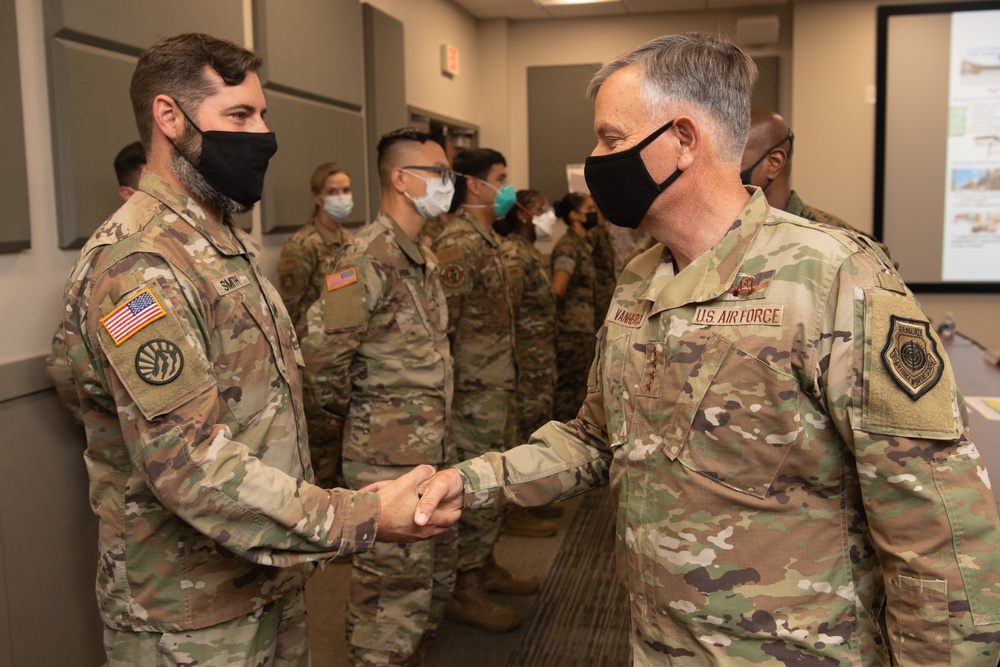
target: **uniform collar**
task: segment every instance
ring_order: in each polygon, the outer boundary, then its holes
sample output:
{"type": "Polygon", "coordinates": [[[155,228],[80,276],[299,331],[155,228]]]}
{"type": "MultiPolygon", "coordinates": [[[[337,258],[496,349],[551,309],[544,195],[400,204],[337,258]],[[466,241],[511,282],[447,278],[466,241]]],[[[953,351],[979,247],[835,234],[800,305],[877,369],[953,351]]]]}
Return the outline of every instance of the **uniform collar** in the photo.
{"type": "Polygon", "coordinates": [[[788,213],[796,216],[803,217],[802,214],[805,208],[805,203],[797,194],[794,190],[791,190],[789,197],[784,210],[788,213]]]}
{"type": "Polygon", "coordinates": [[[679,273],[675,273],[673,259],[669,249],[664,249],[660,261],[636,287],[634,293],[635,299],[652,301],[650,315],[687,304],[714,300],[723,294],[733,283],[749,249],[771,211],[760,188],[748,188],[753,193],[740,215],[716,245],[698,257],[679,273]]]}
{"type": "Polygon", "coordinates": [[[342,244],[342,229],[339,223],[335,222],[332,228],[323,222],[320,218],[321,214],[317,212],[310,222],[320,237],[325,246],[334,246],[342,244]]]}
{"type": "Polygon", "coordinates": [[[259,248],[249,235],[239,228],[230,216],[220,216],[207,210],[193,198],[177,189],[160,177],[147,171],[143,171],[138,188],[158,200],[192,227],[223,255],[237,255],[246,253],[253,257],[259,255],[259,248]]]}
{"type": "Polygon", "coordinates": [[[380,212],[374,223],[379,225],[391,232],[396,243],[412,262],[418,265],[423,265],[428,262],[422,249],[423,244],[410,238],[394,220],[386,213],[380,212]]]}
{"type": "Polygon", "coordinates": [[[493,247],[498,248],[500,244],[497,234],[491,229],[484,227],[477,217],[473,215],[464,208],[459,208],[459,217],[469,222],[476,231],[493,247]]]}

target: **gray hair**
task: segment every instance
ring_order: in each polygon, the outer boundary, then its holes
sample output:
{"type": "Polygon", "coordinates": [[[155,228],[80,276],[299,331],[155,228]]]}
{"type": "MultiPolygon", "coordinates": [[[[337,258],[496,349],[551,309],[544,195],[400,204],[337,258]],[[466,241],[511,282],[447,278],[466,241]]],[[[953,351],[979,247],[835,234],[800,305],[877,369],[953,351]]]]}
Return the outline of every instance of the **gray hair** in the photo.
{"type": "Polygon", "coordinates": [[[709,121],[719,129],[719,159],[740,162],[749,131],[751,95],[757,78],[757,68],[752,59],[733,43],[708,34],[692,33],[659,36],[601,68],[591,79],[587,91],[589,98],[594,99],[603,83],[618,70],[633,65],[639,66],[642,81],[640,95],[651,112],[673,101],[692,103],[707,113],[709,121]]]}

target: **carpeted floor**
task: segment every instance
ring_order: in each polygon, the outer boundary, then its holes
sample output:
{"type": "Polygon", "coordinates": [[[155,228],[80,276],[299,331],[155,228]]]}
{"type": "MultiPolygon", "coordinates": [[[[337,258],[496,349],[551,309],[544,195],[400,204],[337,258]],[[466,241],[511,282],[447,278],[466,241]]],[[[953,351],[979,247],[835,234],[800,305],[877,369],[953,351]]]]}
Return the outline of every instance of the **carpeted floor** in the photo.
{"type": "Polygon", "coordinates": [[[591,667],[616,667],[630,664],[629,635],[629,615],[627,594],[615,573],[614,550],[614,512],[606,489],[599,489],[588,493],[584,496],[553,566],[525,624],[525,631],[507,662],[507,667],[556,667],[584,665],[591,667]]]}
{"type": "MultiPolygon", "coordinates": [[[[429,645],[425,663],[429,667],[567,667],[574,666],[615,667],[629,665],[627,596],[614,571],[614,518],[607,489],[599,489],[562,504],[567,512],[556,521],[560,527],[558,535],[546,539],[503,536],[495,549],[497,560],[510,570],[539,577],[544,581],[539,594],[527,597],[494,596],[496,600],[521,612],[527,618],[521,627],[506,634],[491,634],[444,621],[429,645]]],[[[350,571],[348,564],[331,564],[309,581],[307,596],[309,608],[313,667],[345,667],[343,625],[350,571]]]]}

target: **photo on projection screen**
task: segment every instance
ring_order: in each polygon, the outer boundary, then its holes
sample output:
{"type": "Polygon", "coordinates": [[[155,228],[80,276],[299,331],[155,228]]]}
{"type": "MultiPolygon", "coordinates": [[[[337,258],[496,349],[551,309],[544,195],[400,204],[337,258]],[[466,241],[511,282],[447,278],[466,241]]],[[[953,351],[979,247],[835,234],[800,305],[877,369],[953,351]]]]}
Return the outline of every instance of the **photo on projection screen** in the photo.
{"type": "Polygon", "coordinates": [[[874,231],[890,250],[903,278],[915,292],[1000,292],[1000,1],[969,3],[883,6],[878,8],[878,38],[874,231]]]}

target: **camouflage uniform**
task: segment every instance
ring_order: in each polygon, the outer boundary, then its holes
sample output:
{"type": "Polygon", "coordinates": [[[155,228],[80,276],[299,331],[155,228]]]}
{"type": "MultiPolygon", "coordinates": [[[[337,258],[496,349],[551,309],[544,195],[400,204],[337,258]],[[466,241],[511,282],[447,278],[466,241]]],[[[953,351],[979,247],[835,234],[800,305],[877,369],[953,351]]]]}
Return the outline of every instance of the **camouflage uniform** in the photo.
{"type": "Polygon", "coordinates": [[[568,288],[564,296],[557,301],[556,338],[556,356],[557,378],[554,405],[554,419],[561,421],[567,421],[575,416],[586,396],[586,378],[594,356],[595,334],[595,304],[596,276],[591,245],[586,238],[569,231],[556,244],[551,255],[553,274],[560,269],[571,276],[568,288]]]}
{"type": "Polygon", "coordinates": [[[351,240],[351,235],[339,224],[334,221],[331,229],[327,221],[320,221],[318,214],[289,237],[283,246],[277,268],[277,289],[296,330],[301,334],[305,327],[305,319],[308,309],[325,291],[324,280],[330,264],[335,261],[342,247],[351,240]]]}
{"type": "MultiPolygon", "coordinates": [[[[887,246],[868,233],[858,230],[843,220],[826,212],[807,205],[792,189],[784,210],[788,213],[816,222],[832,225],[862,235],[875,242],[888,258],[890,256],[887,246]]],[[[895,263],[895,268],[898,268],[898,263],[895,263]]]]}
{"type": "MultiPolygon", "coordinates": [[[[303,341],[308,384],[319,406],[333,417],[345,421],[344,474],[349,487],[360,488],[372,482],[397,478],[419,463],[439,465],[456,462],[454,447],[446,433],[446,418],[452,399],[453,371],[447,336],[447,308],[436,262],[425,243],[412,241],[391,218],[382,214],[345,247],[331,273],[326,276],[324,294],[307,312],[308,335],[303,341]]],[[[447,593],[455,586],[455,544],[453,531],[432,540],[414,544],[378,544],[372,552],[355,556],[348,610],[347,637],[352,664],[405,664],[424,636],[435,628],[442,616],[447,593]]]]}
{"type": "Polygon", "coordinates": [[[996,665],[1000,629],[1000,528],[985,468],[969,436],[967,414],[939,341],[897,274],[856,235],[809,224],[769,208],[758,191],[722,240],[675,277],[669,253],[659,246],[638,258],[624,272],[600,340],[587,400],[575,422],[543,426],[525,447],[462,464],[469,508],[509,499],[523,505],[538,504],[610,482],[618,513],[617,546],[621,574],[630,593],[634,664],[679,666],[777,664],[880,666],[895,665],[996,665]]]}
{"type": "MultiPolygon", "coordinates": [[[[449,336],[455,367],[455,391],[451,425],[459,460],[465,460],[489,451],[502,451],[518,442],[516,405],[517,373],[514,354],[514,321],[509,278],[502,259],[499,237],[493,230],[483,227],[475,217],[463,210],[438,236],[433,247],[441,267],[441,277],[448,305],[449,336]]],[[[459,525],[459,571],[469,571],[483,567],[499,536],[501,513],[495,509],[464,514],[459,525]]]]}
{"type": "Polygon", "coordinates": [[[602,325],[613,296],[618,275],[615,269],[615,253],[610,235],[606,226],[602,224],[598,224],[587,232],[586,238],[591,243],[595,278],[594,288],[595,300],[595,333],[602,325]]]}
{"type": "Polygon", "coordinates": [[[50,351],[46,358],[46,372],[52,382],[60,401],[71,414],[74,420],[82,424],[82,413],[71,368],[66,353],[65,329],[61,321],[53,334],[50,351]]]}
{"type": "MultiPolygon", "coordinates": [[[[198,204],[146,171],[138,192],[95,232],[83,249],[67,283],[66,342],[87,431],[91,504],[99,520],[99,563],[96,587],[100,613],[106,627],[124,633],[168,633],[207,628],[244,616],[264,613],[271,602],[295,602],[315,561],[371,548],[380,507],[377,496],[313,487],[301,400],[301,357],[292,327],[276,292],[259,271],[257,244],[228,219],[211,218],[198,204]]],[[[262,634],[275,631],[275,625],[260,626],[262,634]]],[[[276,639],[257,634],[263,644],[276,639]]]]}
{"type": "Polygon", "coordinates": [[[531,433],[552,418],[555,377],[555,298],[545,259],[534,245],[518,234],[509,234],[501,239],[501,249],[510,280],[515,314],[515,350],[519,372],[517,398],[520,434],[531,433]]]}

